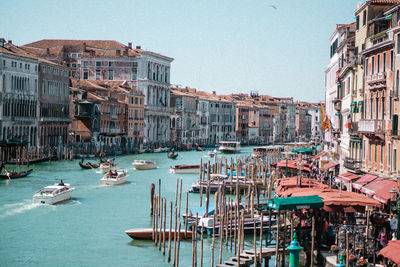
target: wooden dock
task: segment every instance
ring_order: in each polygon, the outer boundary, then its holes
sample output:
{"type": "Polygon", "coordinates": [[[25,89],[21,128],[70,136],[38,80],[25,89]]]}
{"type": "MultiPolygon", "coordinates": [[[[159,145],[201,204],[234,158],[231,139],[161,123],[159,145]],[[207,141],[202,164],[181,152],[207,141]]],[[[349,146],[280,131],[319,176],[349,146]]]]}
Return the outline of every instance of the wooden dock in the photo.
{"type": "MultiPolygon", "coordinates": [[[[260,258],[260,252],[263,259],[268,259],[275,255],[276,251],[277,250],[273,247],[269,247],[267,248],[262,248],[262,250],[258,249],[257,249],[255,254],[254,249],[252,249],[244,250],[240,255],[240,264],[238,264],[237,257],[232,257],[228,260],[221,264],[215,265],[218,267],[222,267],[237,266],[244,267],[249,266],[255,263],[255,258],[256,260],[260,258]]],[[[279,250],[279,254],[283,254],[283,250],[281,247],[279,250]]],[[[285,250],[285,254],[289,254],[287,250],[285,250]]]]}

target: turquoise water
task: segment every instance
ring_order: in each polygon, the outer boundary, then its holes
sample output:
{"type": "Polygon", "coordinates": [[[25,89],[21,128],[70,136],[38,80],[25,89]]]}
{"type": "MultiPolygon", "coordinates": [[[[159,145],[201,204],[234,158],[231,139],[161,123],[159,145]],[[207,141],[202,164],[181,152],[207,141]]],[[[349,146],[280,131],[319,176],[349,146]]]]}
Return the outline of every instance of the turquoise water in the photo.
{"type": "MultiPolygon", "coordinates": [[[[188,151],[190,152],[179,152],[178,160],[170,160],[165,153],[142,154],[117,157],[116,161],[121,168],[129,170],[128,184],[111,187],[99,186],[99,180],[103,175],[93,170],[81,170],[77,160],[44,163],[33,166],[34,171],[29,177],[8,181],[0,181],[0,266],[7,266],[149,266],[168,266],[167,257],[154,246],[152,242],[133,240],[123,232],[129,228],[151,227],[150,208],[150,184],[155,182],[158,193],[158,179],[162,180],[161,195],[168,199],[167,211],[169,215],[169,202],[175,200],[176,182],[177,177],[183,177],[183,189],[181,213],[185,213],[186,193],[198,177],[192,174],[174,175],[168,173],[168,167],[177,164],[198,164],[201,158],[208,160],[205,156],[207,152],[188,151]],[[35,191],[59,181],[61,178],[76,189],[72,194],[72,199],[61,204],[51,206],[36,204],[32,204],[32,197],[35,191]],[[133,170],[132,162],[136,159],[156,160],[158,169],[142,171],[133,170]]],[[[191,266],[192,258],[192,241],[181,241],[180,266],[191,266]]],[[[204,266],[210,266],[211,256],[211,238],[204,238],[204,266]]],[[[196,209],[199,205],[199,194],[189,194],[189,209],[196,209]]],[[[224,261],[234,255],[225,247],[222,252],[224,261]]],[[[219,260],[219,243],[216,239],[215,262],[219,260]]],[[[251,151],[250,147],[242,148],[242,154],[251,151]]],[[[245,244],[252,248],[252,236],[245,244]]],[[[198,242],[198,264],[200,261],[200,242],[198,242]]]]}

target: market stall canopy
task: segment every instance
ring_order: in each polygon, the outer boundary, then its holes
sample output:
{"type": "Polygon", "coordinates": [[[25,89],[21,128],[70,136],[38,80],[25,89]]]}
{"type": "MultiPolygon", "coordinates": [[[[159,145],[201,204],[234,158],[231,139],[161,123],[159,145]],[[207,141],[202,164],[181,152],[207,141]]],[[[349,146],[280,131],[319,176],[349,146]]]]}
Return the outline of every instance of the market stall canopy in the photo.
{"type": "Polygon", "coordinates": [[[279,186],[275,189],[278,194],[290,188],[295,188],[299,186],[302,187],[313,188],[329,188],[329,186],[325,184],[323,184],[319,181],[315,179],[313,179],[302,177],[301,180],[301,186],[300,185],[298,180],[298,176],[293,176],[295,177],[284,178],[277,180],[277,182],[279,186]]]}
{"type": "Polygon", "coordinates": [[[317,160],[322,157],[328,154],[327,152],[323,151],[313,157],[312,160],[313,161],[317,160]]]}
{"type": "MultiPolygon", "coordinates": [[[[322,200],[319,196],[315,195],[311,195],[313,196],[295,197],[283,197],[273,198],[272,200],[268,201],[268,207],[277,210],[285,210],[306,209],[317,209],[321,208],[325,205],[324,204],[322,200]]],[[[263,207],[264,209],[267,207],[263,207]]]]}
{"type": "Polygon", "coordinates": [[[321,167],[326,170],[326,171],[332,168],[337,166],[338,164],[339,163],[329,162],[325,164],[321,167]]]}
{"type": "Polygon", "coordinates": [[[362,186],[363,186],[378,178],[378,176],[376,175],[371,174],[367,174],[363,176],[358,180],[352,184],[352,187],[355,189],[360,190],[362,186]]]}
{"type": "Polygon", "coordinates": [[[281,168],[286,168],[301,170],[307,172],[311,172],[311,170],[306,162],[306,161],[303,160],[301,161],[297,159],[294,160],[292,159],[285,160],[287,159],[283,160],[282,160],[276,164],[276,167],[281,168]]]}
{"type": "Polygon", "coordinates": [[[386,185],[391,183],[391,180],[379,177],[375,179],[369,183],[366,184],[361,187],[360,191],[364,193],[369,196],[373,196],[377,190],[385,186],[386,185]]]}
{"type": "Polygon", "coordinates": [[[381,250],[380,251],[378,255],[382,255],[382,256],[391,260],[397,264],[398,265],[400,265],[400,240],[391,240],[393,241],[389,241],[388,245],[381,250]]]}
{"type": "Polygon", "coordinates": [[[337,179],[338,179],[346,183],[354,182],[355,181],[362,177],[350,172],[345,172],[347,173],[340,174],[337,179]]]}
{"type": "Polygon", "coordinates": [[[314,195],[320,196],[324,203],[324,210],[329,211],[359,212],[364,210],[366,206],[373,207],[377,207],[379,208],[383,205],[376,200],[368,197],[362,194],[354,192],[342,191],[334,189],[307,188],[293,188],[285,191],[280,194],[281,197],[309,196],[314,195]]]}
{"type": "Polygon", "coordinates": [[[373,197],[375,199],[384,204],[388,204],[387,203],[390,198],[390,190],[394,188],[397,188],[397,183],[394,181],[390,181],[390,183],[388,183],[382,187],[377,189],[374,194],[373,197]]]}

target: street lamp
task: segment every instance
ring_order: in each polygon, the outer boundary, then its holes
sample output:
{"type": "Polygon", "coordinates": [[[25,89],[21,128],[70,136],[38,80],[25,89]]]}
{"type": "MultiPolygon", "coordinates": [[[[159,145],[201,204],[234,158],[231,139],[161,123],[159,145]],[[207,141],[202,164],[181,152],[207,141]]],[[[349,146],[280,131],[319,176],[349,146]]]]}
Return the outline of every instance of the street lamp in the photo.
{"type": "MultiPolygon", "coordinates": [[[[395,187],[394,186],[390,192],[391,209],[393,212],[397,212],[397,225],[396,236],[397,240],[400,240],[400,195],[395,187]]],[[[398,176],[397,179],[397,188],[399,188],[398,183],[400,180],[400,176],[398,176]]]]}

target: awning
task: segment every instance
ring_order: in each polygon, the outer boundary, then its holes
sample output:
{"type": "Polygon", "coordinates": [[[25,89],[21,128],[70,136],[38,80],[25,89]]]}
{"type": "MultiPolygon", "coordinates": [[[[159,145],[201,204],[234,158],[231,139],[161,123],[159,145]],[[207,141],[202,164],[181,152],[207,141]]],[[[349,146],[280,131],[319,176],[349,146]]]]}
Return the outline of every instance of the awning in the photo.
{"type": "Polygon", "coordinates": [[[400,265],[400,252],[399,254],[400,248],[400,240],[391,240],[393,241],[389,241],[388,245],[381,250],[380,251],[378,255],[382,255],[382,256],[391,260],[397,264],[398,265],[400,265]]]}
{"type": "Polygon", "coordinates": [[[353,182],[358,179],[361,178],[361,177],[350,172],[348,172],[346,173],[340,174],[338,177],[338,179],[344,182],[348,183],[353,182]]]}
{"type": "Polygon", "coordinates": [[[377,178],[375,179],[369,183],[366,184],[361,187],[360,191],[370,196],[373,196],[377,190],[381,188],[391,182],[390,180],[382,178],[377,178]]]}
{"type": "Polygon", "coordinates": [[[325,205],[324,204],[322,200],[319,196],[315,195],[311,195],[313,196],[295,197],[286,197],[280,198],[282,197],[275,198],[269,201],[268,202],[268,207],[277,210],[284,210],[305,209],[316,209],[321,208],[325,205]]]}
{"type": "Polygon", "coordinates": [[[329,154],[327,152],[323,151],[321,152],[312,158],[312,161],[314,161],[326,155],[327,154],[329,154]]]}
{"type": "Polygon", "coordinates": [[[327,163],[322,166],[323,169],[328,170],[331,168],[335,167],[339,164],[338,163],[330,162],[327,163]]]}
{"type": "Polygon", "coordinates": [[[352,184],[352,187],[355,189],[360,190],[362,186],[374,180],[379,177],[376,175],[371,174],[367,174],[363,176],[358,180],[352,184]]]}
{"type": "Polygon", "coordinates": [[[394,189],[392,188],[397,188],[397,183],[394,181],[390,181],[390,183],[388,183],[382,187],[376,190],[374,195],[373,198],[384,204],[386,204],[390,198],[390,190],[394,189]]]}

